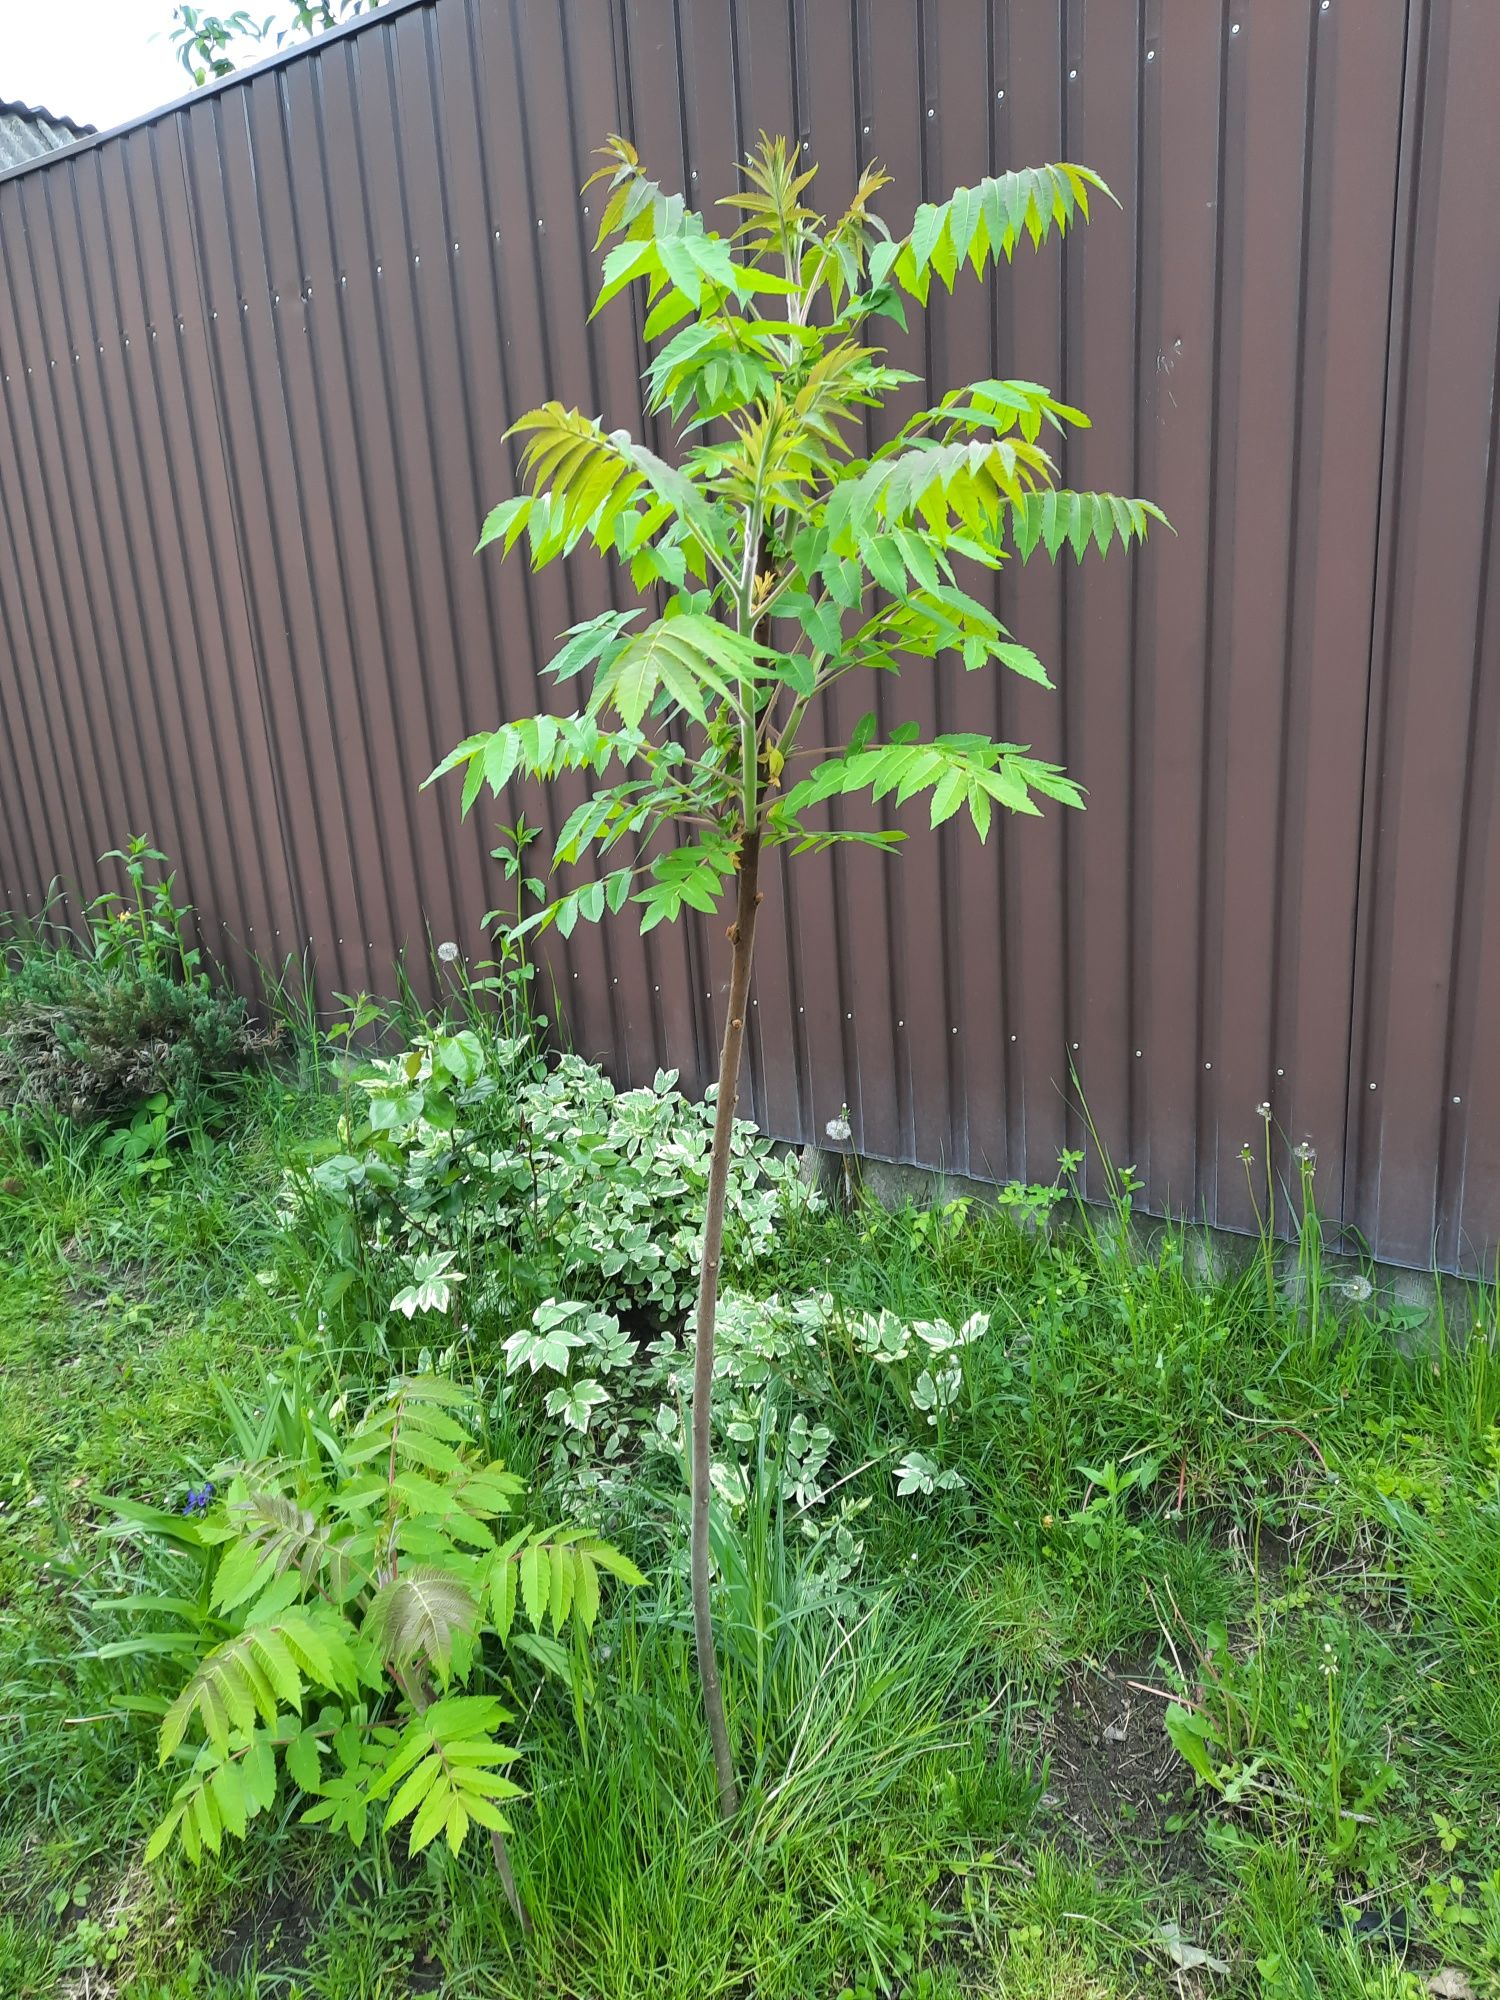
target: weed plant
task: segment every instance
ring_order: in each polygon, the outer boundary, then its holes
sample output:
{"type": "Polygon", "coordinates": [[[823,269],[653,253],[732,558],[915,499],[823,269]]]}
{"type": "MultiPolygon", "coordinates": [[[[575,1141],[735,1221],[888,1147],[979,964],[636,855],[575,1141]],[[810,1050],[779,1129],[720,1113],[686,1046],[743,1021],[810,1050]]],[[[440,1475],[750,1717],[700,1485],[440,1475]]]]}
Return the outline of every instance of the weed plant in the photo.
{"type": "Polygon", "coordinates": [[[127,885],[123,892],[104,892],[87,905],[81,932],[57,920],[57,888],[38,919],[0,919],[0,1105],[84,1124],[105,1118],[131,1122],[115,1147],[140,1172],[158,1171],[168,1145],[182,1135],[195,1099],[203,1099],[266,1044],[267,1037],[250,1026],[245,1003],[213,977],[190,933],[192,910],[176,900],[174,876],[165,872],[166,857],[141,836],[100,859],[119,863],[127,885]]]}

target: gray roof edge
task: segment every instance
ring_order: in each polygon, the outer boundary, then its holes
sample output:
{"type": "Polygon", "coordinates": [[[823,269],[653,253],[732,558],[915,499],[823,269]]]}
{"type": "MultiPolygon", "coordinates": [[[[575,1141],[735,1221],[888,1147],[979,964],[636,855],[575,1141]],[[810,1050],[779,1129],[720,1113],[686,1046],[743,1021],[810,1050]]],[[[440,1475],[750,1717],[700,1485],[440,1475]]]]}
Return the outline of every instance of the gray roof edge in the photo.
{"type": "Polygon", "coordinates": [[[23,101],[0,98],[0,116],[13,115],[34,123],[45,123],[54,127],[71,131],[80,139],[95,136],[97,127],[74,119],[66,114],[59,114],[42,105],[29,104],[23,101]]]}

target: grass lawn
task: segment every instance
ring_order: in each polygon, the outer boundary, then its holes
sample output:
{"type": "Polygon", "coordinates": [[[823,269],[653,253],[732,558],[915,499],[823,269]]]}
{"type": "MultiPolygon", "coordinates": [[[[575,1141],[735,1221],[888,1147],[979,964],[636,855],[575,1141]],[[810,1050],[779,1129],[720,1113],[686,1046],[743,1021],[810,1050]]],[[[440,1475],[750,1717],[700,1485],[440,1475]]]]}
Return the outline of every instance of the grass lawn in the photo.
{"type": "MultiPolygon", "coordinates": [[[[73,1127],[0,1127],[0,1995],[373,2000],[420,1994],[636,2000],[636,1996],[1104,2000],[1136,1994],[1375,1996],[1500,1993],[1500,1377],[1490,1301],[1406,1357],[1371,1300],[1269,1284],[1261,1262],[1226,1283],[1195,1280],[1173,1235],[1128,1252],[1119,1232],[1030,1227],[979,1206],[933,1217],[793,1212],[735,1277],[747,1297],[831,1296],[834,1326],[988,1322],[947,1389],[829,1335],[817,1355],[822,1497],[785,1491],[774,1427],[745,1425],[749,1487],[724,1514],[718,1618],[744,1811],[729,1831],[718,1826],[691,1654],[682,1484],[669,1451],[614,1462],[594,1491],[608,1529],[648,1580],[605,1597],[585,1700],[545,1675],[526,1684],[512,1851],[537,1931],[522,1942],[482,1846],[410,1856],[402,1833],[350,1848],[282,1797],[216,1860],[141,1859],[175,1778],[157,1767],[154,1721],[113,1703],[182,1682],[149,1658],[103,1654],[133,1626],[120,1601],[144,1587],[138,1548],[103,1532],[105,1494],[179,1508],[189,1486],[224,1477],[240,1421],[276,1394],[359,1396],[429,1347],[494,1400],[498,1444],[538,1488],[577,1478],[540,1408],[500,1396],[502,1340],[551,1289],[519,1252],[492,1279],[471,1235],[463,1319],[387,1316],[380,1271],[330,1285],[326,1249],[282,1202],[284,1162],[335,1126],[341,1097],[261,1071],[145,1168],[73,1127]],[[900,1492],[913,1449],[953,1481],[900,1492]]],[[[635,1306],[621,1322],[643,1341],[654,1323],[635,1306]]]]}

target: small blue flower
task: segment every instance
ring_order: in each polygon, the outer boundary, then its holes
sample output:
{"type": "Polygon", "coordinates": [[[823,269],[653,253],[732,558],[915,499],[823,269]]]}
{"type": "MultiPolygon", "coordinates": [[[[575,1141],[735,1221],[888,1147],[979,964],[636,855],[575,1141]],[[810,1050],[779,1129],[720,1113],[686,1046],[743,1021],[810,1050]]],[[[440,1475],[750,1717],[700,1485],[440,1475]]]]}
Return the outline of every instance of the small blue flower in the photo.
{"type": "Polygon", "coordinates": [[[180,1511],[184,1516],[194,1517],[207,1513],[215,1491],[212,1483],[206,1482],[201,1488],[188,1488],[186,1502],[180,1511]]]}

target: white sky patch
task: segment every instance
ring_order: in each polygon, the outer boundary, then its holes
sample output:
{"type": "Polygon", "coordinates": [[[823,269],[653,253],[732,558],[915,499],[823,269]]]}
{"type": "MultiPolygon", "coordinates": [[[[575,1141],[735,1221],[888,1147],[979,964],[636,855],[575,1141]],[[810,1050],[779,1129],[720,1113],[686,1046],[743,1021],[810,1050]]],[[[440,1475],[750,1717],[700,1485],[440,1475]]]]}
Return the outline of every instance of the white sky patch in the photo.
{"type": "MultiPolygon", "coordinates": [[[[25,102],[103,129],[125,122],[187,93],[193,87],[168,38],[173,16],[173,0],[0,0],[0,98],[25,102]]],[[[265,0],[264,12],[275,12],[274,0],[265,0]]],[[[234,12],[234,0],[219,11],[234,12]]]]}

